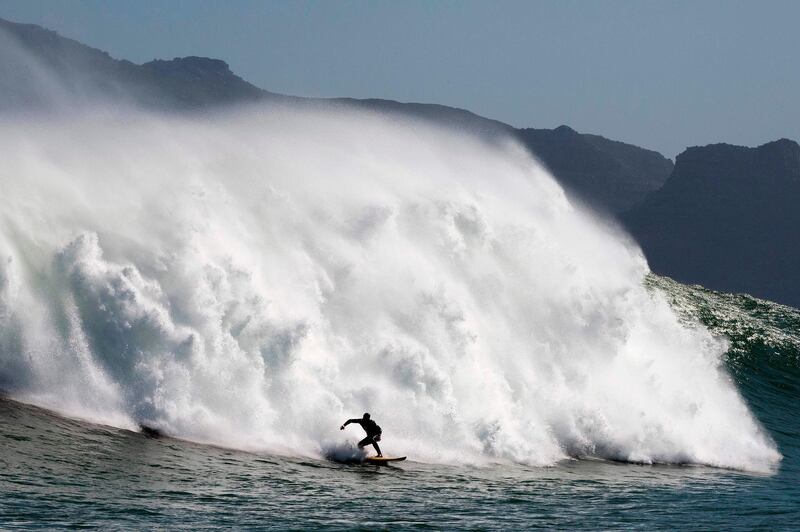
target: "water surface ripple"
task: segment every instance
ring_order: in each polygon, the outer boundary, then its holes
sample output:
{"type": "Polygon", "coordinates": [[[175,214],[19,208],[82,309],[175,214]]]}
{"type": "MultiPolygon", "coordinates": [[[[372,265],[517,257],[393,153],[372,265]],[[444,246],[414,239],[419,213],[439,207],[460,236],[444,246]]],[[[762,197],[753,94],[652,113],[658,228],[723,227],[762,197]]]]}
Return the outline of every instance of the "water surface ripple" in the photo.
{"type": "Polygon", "coordinates": [[[693,466],[645,466],[594,460],[563,461],[554,467],[538,468],[519,466],[466,467],[431,465],[408,461],[397,467],[346,465],[320,460],[264,456],[169,439],[153,439],[138,433],[66,419],[34,407],[2,399],[0,403],[0,493],[0,523],[9,528],[45,527],[94,527],[111,528],[180,527],[195,529],[219,527],[292,529],[303,528],[338,529],[405,528],[409,529],[547,527],[576,529],[641,528],[720,529],[751,528],[792,529],[799,517],[797,489],[791,479],[792,462],[772,476],[693,466]]]}

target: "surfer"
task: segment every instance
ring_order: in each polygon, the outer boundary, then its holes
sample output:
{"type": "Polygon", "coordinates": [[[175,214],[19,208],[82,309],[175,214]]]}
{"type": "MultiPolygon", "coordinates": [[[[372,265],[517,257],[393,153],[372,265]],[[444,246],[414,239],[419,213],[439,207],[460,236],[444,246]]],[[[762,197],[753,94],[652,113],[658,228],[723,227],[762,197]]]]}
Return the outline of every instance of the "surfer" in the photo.
{"type": "Polygon", "coordinates": [[[362,418],[356,418],[347,420],[340,428],[340,430],[344,430],[347,425],[351,423],[356,423],[360,424],[367,434],[367,437],[358,442],[358,448],[361,449],[367,445],[372,444],[376,451],[379,458],[383,456],[377,442],[380,441],[382,431],[375,421],[371,420],[369,413],[364,413],[362,418]]]}

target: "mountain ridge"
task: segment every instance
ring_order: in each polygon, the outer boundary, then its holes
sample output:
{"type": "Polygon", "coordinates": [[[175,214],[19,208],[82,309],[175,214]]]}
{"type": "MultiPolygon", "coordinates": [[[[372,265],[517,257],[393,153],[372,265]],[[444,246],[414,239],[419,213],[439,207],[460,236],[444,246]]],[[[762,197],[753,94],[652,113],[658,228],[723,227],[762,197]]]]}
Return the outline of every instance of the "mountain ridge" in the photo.
{"type": "Polygon", "coordinates": [[[0,18],[0,67],[13,75],[0,76],[0,111],[34,108],[53,97],[41,87],[41,74],[1,45],[4,34],[42,65],[66,87],[78,95],[98,93],[159,110],[196,111],[224,105],[262,101],[290,102],[303,105],[345,105],[377,112],[415,118],[488,136],[503,135],[516,139],[549,169],[571,196],[619,220],[642,247],[654,271],[688,283],[698,283],[716,290],[745,292],[800,308],[800,281],[794,271],[800,271],[800,255],[792,251],[800,223],[793,211],[800,198],[794,184],[799,180],[797,142],[784,138],[753,148],[721,143],[689,147],[672,161],[657,152],[594,134],[580,133],[565,125],[551,129],[519,128],[466,110],[439,104],[406,102],[375,98],[304,98],[265,91],[234,74],[224,60],[194,56],[157,59],[138,65],[36,25],[11,22],[0,18]],[[16,76],[23,80],[21,92],[9,81],[16,76]],[[740,254],[756,258],[741,263],[740,254]]]}
{"type": "Polygon", "coordinates": [[[653,271],[686,283],[700,284],[708,288],[730,292],[743,292],[800,308],[800,249],[796,244],[800,223],[800,145],[791,139],[779,139],[754,148],[721,143],[688,148],[676,158],[675,168],[664,186],[621,216],[623,223],[641,246],[653,271]]]}
{"type": "MultiPolygon", "coordinates": [[[[481,116],[466,110],[438,104],[406,103],[383,99],[332,98],[328,99],[303,98],[269,92],[249,83],[233,73],[223,60],[191,56],[169,60],[157,59],[138,65],[126,60],[115,59],[107,53],[33,24],[22,24],[0,19],[0,28],[10,35],[28,52],[42,62],[79,95],[95,92],[107,94],[155,109],[198,110],[220,105],[266,100],[313,104],[343,104],[384,113],[396,113],[487,135],[505,134],[517,139],[546,165],[559,181],[575,196],[600,211],[616,213],[632,206],[666,180],[673,162],[657,152],[595,135],[588,135],[568,129],[575,134],[566,135],[558,128],[551,130],[518,129],[502,122],[481,116]],[[604,161],[606,171],[598,172],[597,159],[604,161]],[[568,160],[562,156],[565,150],[573,154],[568,160]]],[[[49,100],[50,94],[39,94],[39,79],[29,75],[22,94],[5,102],[7,109],[33,107],[49,100]]],[[[24,72],[24,64],[17,69],[24,72]]]]}

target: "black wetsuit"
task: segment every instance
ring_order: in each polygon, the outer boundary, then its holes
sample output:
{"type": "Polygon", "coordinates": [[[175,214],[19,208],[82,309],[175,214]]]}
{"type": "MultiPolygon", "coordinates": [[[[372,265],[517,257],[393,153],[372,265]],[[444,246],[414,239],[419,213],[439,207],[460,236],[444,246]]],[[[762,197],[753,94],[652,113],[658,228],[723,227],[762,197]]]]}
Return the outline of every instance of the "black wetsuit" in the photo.
{"type": "Polygon", "coordinates": [[[356,418],[347,420],[344,425],[352,423],[360,424],[367,434],[367,437],[362,440],[358,443],[358,447],[362,448],[367,445],[372,444],[379,456],[383,455],[382,454],[377,442],[380,441],[382,431],[375,421],[368,419],[356,418]]]}

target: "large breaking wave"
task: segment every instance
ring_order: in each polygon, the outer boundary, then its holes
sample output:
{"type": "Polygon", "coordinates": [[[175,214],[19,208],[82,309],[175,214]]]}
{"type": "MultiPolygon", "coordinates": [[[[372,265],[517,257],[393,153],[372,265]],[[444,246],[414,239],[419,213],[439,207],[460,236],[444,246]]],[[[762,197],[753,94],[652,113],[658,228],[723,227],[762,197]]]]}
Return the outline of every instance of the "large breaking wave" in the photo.
{"type": "Polygon", "coordinates": [[[163,117],[133,112],[110,112],[0,125],[0,184],[0,386],[14,397],[78,416],[121,426],[148,425],[186,439],[278,453],[321,455],[344,437],[337,429],[343,420],[369,410],[384,429],[384,450],[427,461],[463,462],[512,461],[546,466],[569,456],[593,456],[639,462],[686,462],[766,471],[780,459],[720,364],[726,345],[699,326],[681,322],[660,294],[643,288],[647,264],[631,242],[571,203],[547,172],[514,142],[489,143],[468,135],[345,109],[307,110],[255,107],[204,118],[163,117]]]}

